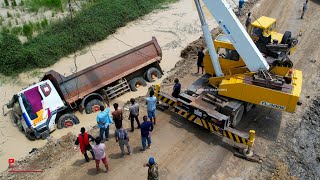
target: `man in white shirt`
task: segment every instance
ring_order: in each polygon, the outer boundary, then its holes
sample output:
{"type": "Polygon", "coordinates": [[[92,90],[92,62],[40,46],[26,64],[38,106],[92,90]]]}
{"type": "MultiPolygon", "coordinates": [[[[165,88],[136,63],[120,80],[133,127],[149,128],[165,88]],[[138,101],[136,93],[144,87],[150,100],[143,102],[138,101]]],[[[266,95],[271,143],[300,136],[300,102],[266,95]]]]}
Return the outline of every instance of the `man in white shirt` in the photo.
{"type": "Polygon", "coordinates": [[[98,136],[95,140],[96,144],[94,145],[92,149],[93,149],[95,156],[96,168],[98,174],[99,171],[99,167],[100,161],[101,159],[104,165],[105,165],[106,171],[107,173],[109,169],[108,162],[105,151],[105,147],[106,148],[104,143],[101,143],[101,141],[99,137],[98,136]]]}

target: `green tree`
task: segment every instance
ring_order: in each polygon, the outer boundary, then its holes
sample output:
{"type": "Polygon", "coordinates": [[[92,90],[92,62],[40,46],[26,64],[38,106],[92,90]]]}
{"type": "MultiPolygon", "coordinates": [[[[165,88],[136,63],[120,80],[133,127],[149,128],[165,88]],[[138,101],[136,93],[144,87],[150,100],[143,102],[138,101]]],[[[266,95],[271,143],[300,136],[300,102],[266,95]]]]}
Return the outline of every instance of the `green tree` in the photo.
{"type": "Polygon", "coordinates": [[[33,34],[33,27],[32,26],[28,24],[24,24],[22,29],[23,35],[27,37],[27,38],[31,38],[33,34]]]}
{"type": "Polygon", "coordinates": [[[8,0],[4,0],[5,5],[8,6],[9,6],[9,4],[8,0]]]}

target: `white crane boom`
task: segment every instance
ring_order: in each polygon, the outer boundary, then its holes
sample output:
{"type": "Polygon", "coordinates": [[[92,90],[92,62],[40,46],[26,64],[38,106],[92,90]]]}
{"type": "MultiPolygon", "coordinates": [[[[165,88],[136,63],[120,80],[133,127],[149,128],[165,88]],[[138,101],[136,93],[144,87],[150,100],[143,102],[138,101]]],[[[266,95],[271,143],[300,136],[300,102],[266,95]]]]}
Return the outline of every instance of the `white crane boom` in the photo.
{"type": "MultiPolygon", "coordinates": [[[[269,70],[269,66],[268,64],[246,31],[234,13],[231,6],[224,0],[203,0],[205,4],[209,11],[218,23],[220,27],[227,36],[245,63],[248,69],[252,72],[257,72],[260,70],[269,70]]],[[[200,5],[199,0],[195,0],[197,6],[197,1],[200,5]]],[[[211,54],[209,49],[210,56],[212,56],[211,54]]],[[[209,43],[206,41],[207,45],[209,43]]],[[[216,63],[212,64],[215,65],[216,63]]],[[[199,13],[199,7],[198,10],[199,13]]],[[[204,33],[205,35],[205,30],[204,33]]]]}

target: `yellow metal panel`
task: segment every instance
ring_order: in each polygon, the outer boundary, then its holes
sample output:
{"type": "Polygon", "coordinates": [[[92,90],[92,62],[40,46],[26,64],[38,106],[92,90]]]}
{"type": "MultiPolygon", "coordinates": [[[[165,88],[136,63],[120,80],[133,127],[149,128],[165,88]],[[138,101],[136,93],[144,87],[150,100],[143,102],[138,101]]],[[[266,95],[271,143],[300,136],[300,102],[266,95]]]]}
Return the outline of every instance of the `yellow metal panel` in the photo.
{"type": "Polygon", "coordinates": [[[208,127],[205,120],[202,119],[202,122],[205,128],[208,129],[208,127]]]}
{"type": "Polygon", "coordinates": [[[248,84],[243,83],[244,76],[240,75],[231,77],[227,79],[222,80],[221,84],[219,86],[220,92],[219,90],[217,94],[243,101],[253,103],[253,104],[264,105],[278,109],[284,110],[288,112],[294,112],[301,92],[302,80],[302,72],[297,70],[293,71],[294,76],[292,86],[293,84],[293,89],[292,93],[287,93],[259,86],[248,84]]]}
{"type": "Polygon", "coordinates": [[[251,24],[252,26],[260,28],[265,29],[269,27],[275,22],[276,22],[276,19],[264,16],[262,16],[251,24]]]}
{"type": "Polygon", "coordinates": [[[239,139],[238,135],[234,135],[236,140],[236,142],[240,143],[240,139],[239,139]]]}
{"type": "Polygon", "coordinates": [[[208,123],[210,130],[210,131],[214,131],[214,130],[211,123],[208,123]]]}
{"type": "Polygon", "coordinates": [[[228,132],[228,137],[233,140],[234,140],[233,136],[231,135],[233,134],[228,131],[227,134],[228,132]]]}
{"type": "Polygon", "coordinates": [[[276,31],[272,31],[271,34],[271,39],[274,40],[274,39],[278,40],[278,43],[280,43],[283,37],[283,34],[275,32],[276,31]]]}
{"type": "Polygon", "coordinates": [[[203,126],[201,122],[200,118],[197,118],[195,122],[197,124],[201,126],[203,126]]]}
{"type": "Polygon", "coordinates": [[[195,116],[195,115],[192,114],[188,119],[190,121],[194,120],[195,116]]]}
{"type": "Polygon", "coordinates": [[[187,117],[189,114],[190,113],[186,113],[182,116],[185,118],[187,118],[187,117]]]}

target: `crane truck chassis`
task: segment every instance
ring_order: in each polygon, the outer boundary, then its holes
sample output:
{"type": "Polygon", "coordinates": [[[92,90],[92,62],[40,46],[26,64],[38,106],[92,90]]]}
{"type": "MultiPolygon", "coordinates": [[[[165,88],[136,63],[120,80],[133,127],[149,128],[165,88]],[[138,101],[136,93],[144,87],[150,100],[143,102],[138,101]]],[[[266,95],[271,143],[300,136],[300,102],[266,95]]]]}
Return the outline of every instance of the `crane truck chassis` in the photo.
{"type": "MultiPolygon", "coordinates": [[[[134,48],[89,67],[66,77],[53,70],[46,73],[39,83],[34,84],[26,88],[14,95],[11,101],[5,105],[9,109],[11,109],[10,114],[20,130],[26,134],[26,137],[32,140],[40,138],[44,139],[49,136],[49,133],[56,129],[66,128],[74,125],[80,123],[79,119],[72,113],[77,110],[81,112],[85,111],[88,115],[93,112],[93,107],[97,105],[103,106],[112,99],[125,93],[131,90],[135,91],[138,85],[146,86],[146,81],[152,82],[156,78],[160,78],[163,74],[159,64],[162,58],[162,54],[161,49],[155,37],[152,37],[152,40],[134,48]]],[[[3,106],[3,114],[6,115],[4,112],[3,106]]]]}

